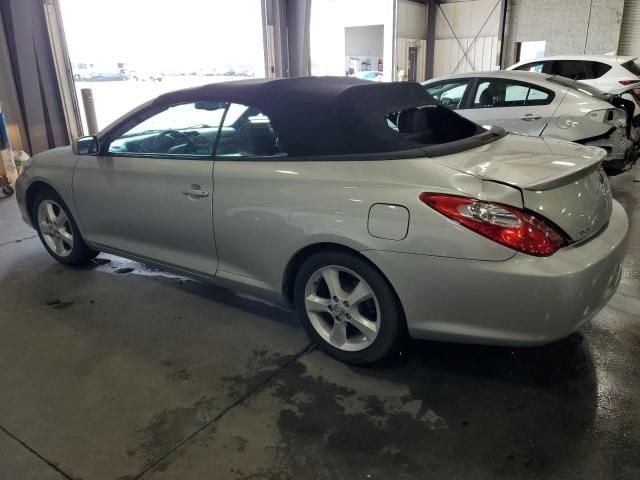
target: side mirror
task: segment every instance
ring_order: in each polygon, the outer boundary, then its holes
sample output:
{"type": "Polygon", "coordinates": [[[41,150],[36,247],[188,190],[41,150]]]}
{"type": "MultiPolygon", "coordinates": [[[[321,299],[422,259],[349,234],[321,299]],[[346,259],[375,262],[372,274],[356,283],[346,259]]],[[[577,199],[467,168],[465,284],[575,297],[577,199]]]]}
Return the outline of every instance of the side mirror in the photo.
{"type": "Polygon", "coordinates": [[[99,151],[99,145],[97,137],[94,135],[77,138],[73,140],[72,145],[72,149],[74,154],[79,155],[97,155],[99,151]]]}

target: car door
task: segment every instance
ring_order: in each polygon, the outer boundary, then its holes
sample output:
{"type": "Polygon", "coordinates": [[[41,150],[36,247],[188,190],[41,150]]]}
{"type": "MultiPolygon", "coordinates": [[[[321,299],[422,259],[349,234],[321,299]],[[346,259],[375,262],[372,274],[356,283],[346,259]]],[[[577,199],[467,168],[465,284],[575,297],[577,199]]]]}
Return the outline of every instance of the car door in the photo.
{"type": "Polygon", "coordinates": [[[287,157],[286,149],[267,115],[254,106],[232,103],[229,107],[216,145],[214,177],[216,186],[214,198],[214,226],[216,234],[216,244],[220,261],[219,274],[228,278],[235,278],[264,288],[266,284],[275,285],[280,281],[273,278],[274,273],[279,273],[277,266],[289,260],[276,257],[276,253],[284,249],[273,247],[300,237],[299,223],[290,218],[292,206],[288,202],[288,191],[292,188],[304,188],[304,182],[294,182],[298,174],[287,157]]]}
{"type": "Polygon", "coordinates": [[[534,84],[501,78],[479,78],[464,108],[458,110],[458,113],[481,125],[493,125],[502,127],[511,132],[527,135],[540,135],[553,111],[555,95],[553,91],[534,84]]]}
{"type": "Polygon", "coordinates": [[[79,157],[74,168],[73,185],[74,198],[87,239],[99,246],[171,265],[193,272],[215,275],[218,262],[213,231],[212,207],[213,189],[213,149],[227,104],[198,101],[158,107],[136,114],[134,120],[127,120],[101,140],[100,151],[97,156],[85,155],[79,157]]]}

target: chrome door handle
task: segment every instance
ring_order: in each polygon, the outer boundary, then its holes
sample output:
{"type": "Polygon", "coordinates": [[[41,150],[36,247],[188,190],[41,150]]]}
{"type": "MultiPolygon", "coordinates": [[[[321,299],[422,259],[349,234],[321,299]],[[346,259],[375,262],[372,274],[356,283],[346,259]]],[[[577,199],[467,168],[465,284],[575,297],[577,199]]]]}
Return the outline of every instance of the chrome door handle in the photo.
{"type": "Polygon", "coordinates": [[[522,119],[520,120],[529,121],[538,120],[542,117],[538,115],[528,114],[519,118],[522,119]]]}
{"type": "Polygon", "coordinates": [[[186,189],[182,191],[183,194],[190,197],[207,197],[209,194],[209,192],[205,190],[201,189],[200,185],[194,184],[192,184],[189,189],[186,189]]]}

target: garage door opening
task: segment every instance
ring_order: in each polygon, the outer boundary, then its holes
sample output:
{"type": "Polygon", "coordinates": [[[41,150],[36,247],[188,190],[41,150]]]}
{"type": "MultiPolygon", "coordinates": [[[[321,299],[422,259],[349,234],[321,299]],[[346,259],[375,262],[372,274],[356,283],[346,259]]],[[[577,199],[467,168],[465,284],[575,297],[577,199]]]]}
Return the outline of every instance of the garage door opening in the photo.
{"type": "Polygon", "coordinates": [[[323,75],[352,76],[373,81],[391,81],[393,77],[394,13],[394,0],[313,0],[310,21],[311,75],[323,75]]]}
{"type": "Polygon", "coordinates": [[[544,57],[546,45],[546,41],[527,41],[523,42],[516,42],[516,62],[524,61],[533,60],[544,57]]]}
{"type": "MultiPolygon", "coordinates": [[[[240,2],[214,2],[203,0],[183,0],[169,9],[154,0],[113,0],[106,2],[99,0],[59,0],[78,102],[82,101],[80,92],[82,88],[92,88],[99,128],[103,128],[123,114],[142,103],[164,92],[210,83],[252,77],[264,77],[263,26],[261,0],[244,0],[240,2]]],[[[84,111],[80,104],[82,120],[85,133],[87,128],[84,111]]]]}

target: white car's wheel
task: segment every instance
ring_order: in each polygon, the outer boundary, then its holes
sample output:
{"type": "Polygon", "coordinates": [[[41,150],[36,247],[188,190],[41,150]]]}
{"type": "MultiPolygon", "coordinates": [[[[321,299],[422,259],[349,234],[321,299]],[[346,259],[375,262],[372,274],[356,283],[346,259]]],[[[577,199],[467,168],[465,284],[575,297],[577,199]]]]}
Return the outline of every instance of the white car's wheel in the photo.
{"type": "Polygon", "coordinates": [[[61,263],[69,265],[81,264],[95,257],[99,252],[90,249],[83,240],[76,224],[63,200],[52,190],[46,189],[38,192],[33,203],[32,217],[39,236],[43,244],[52,257],[61,263]]]}
{"type": "Polygon", "coordinates": [[[385,278],[377,269],[361,258],[346,253],[329,251],[316,254],[308,258],[301,266],[297,274],[294,294],[296,307],[307,333],[317,345],[332,356],[342,361],[357,364],[370,363],[381,359],[393,351],[404,337],[405,327],[404,318],[400,304],[395,293],[385,278]]]}

